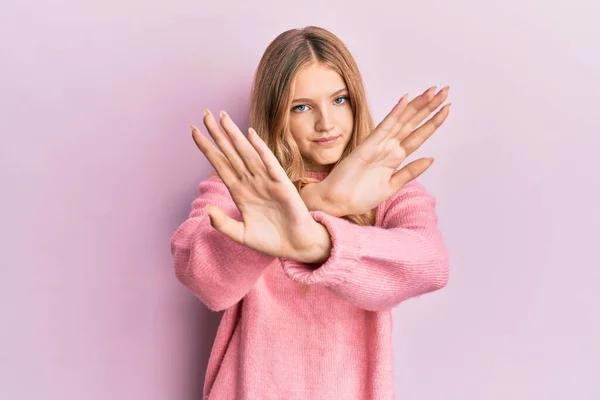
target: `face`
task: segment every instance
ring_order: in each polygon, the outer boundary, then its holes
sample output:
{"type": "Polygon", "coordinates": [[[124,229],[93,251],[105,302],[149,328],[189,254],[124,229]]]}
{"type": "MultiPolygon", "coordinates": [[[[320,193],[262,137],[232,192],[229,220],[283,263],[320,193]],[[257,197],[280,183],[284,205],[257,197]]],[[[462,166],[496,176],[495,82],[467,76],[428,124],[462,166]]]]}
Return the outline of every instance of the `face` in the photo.
{"type": "Polygon", "coordinates": [[[289,116],[289,124],[292,136],[295,140],[304,159],[306,169],[310,171],[330,171],[333,166],[340,158],[351,137],[353,129],[353,117],[348,90],[343,79],[336,71],[325,65],[316,62],[302,69],[297,75],[293,87],[293,101],[290,107],[289,116]]]}

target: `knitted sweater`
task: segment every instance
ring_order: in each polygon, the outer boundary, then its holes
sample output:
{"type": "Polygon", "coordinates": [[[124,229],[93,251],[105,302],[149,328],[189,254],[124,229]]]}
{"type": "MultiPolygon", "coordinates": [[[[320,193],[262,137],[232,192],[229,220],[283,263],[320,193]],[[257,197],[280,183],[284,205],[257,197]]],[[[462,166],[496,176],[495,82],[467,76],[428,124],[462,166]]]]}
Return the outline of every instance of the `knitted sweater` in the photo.
{"type": "MultiPolygon", "coordinates": [[[[213,176],[200,183],[198,196],[193,202],[189,218],[180,225],[172,237],[171,246],[176,277],[212,311],[225,310],[212,349],[205,378],[203,400],[390,400],[395,399],[393,370],[392,309],[404,300],[445,287],[448,280],[448,255],[437,222],[434,197],[418,182],[412,181],[376,209],[376,226],[359,226],[320,211],[311,211],[313,218],[325,226],[331,235],[332,247],[330,258],[321,265],[306,264],[289,259],[273,257],[239,244],[212,228],[205,210],[207,204],[217,205],[231,217],[241,221],[241,216],[226,187],[219,177],[213,176]]],[[[313,173],[307,175],[322,180],[327,173],[313,173]]]]}

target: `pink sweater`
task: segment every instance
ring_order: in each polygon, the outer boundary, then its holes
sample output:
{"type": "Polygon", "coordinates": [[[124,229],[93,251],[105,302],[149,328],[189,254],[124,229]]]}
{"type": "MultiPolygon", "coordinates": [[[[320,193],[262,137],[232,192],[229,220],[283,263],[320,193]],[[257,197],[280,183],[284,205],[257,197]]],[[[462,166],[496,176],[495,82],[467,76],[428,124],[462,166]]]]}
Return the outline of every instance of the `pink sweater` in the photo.
{"type": "MultiPolygon", "coordinates": [[[[437,222],[434,197],[414,180],[376,209],[376,227],[363,227],[318,211],[310,213],[329,230],[333,245],[330,257],[323,265],[311,265],[270,256],[238,244],[212,228],[204,209],[207,204],[217,205],[232,217],[241,220],[241,216],[222,180],[215,176],[200,183],[198,197],[194,200],[189,218],[179,226],[170,241],[176,277],[212,311],[225,310],[213,345],[205,379],[203,398],[213,400],[333,400],[395,400],[393,369],[392,309],[404,300],[445,287],[448,280],[448,256],[437,222]]],[[[312,177],[322,180],[326,173],[308,173],[312,177]]]]}

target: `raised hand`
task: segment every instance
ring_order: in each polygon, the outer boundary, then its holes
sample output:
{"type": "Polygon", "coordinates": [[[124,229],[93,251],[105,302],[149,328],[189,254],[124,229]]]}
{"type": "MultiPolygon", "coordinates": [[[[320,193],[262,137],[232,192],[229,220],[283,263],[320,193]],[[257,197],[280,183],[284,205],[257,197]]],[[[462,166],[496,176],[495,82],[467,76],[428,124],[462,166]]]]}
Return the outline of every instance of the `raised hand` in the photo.
{"type": "Polygon", "coordinates": [[[306,262],[320,262],[327,258],[330,247],[330,239],[325,227],[314,220],[296,189],[272,152],[253,129],[250,129],[247,139],[227,114],[222,111],[219,125],[210,112],[205,111],[204,124],[217,145],[212,144],[196,127],[192,125],[192,136],[197,146],[205,155],[227,187],[243,218],[241,222],[230,217],[215,205],[206,208],[213,227],[235,241],[254,249],[276,257],[284,257],[306,262]]]}
{"type": "Polygon", "coordinates": [[[447,99],[449,88],[445,87],[436,94],[434,86],[408,103],[405,95],[369,136],[347,157],[338,164],[325,179],[318,183],[310,184],[303,188],[301,194],[310,209],[319,209],[339,217],[351,214],[361,214],[369,211],[382,203],[406,184],[419,176],[431,166],[434,158],[420,158],[397,170],[407,157],[420,147],[442,124],[448,116],[450,104],[444,106],[424,124],[418,126],[447,99]]]}

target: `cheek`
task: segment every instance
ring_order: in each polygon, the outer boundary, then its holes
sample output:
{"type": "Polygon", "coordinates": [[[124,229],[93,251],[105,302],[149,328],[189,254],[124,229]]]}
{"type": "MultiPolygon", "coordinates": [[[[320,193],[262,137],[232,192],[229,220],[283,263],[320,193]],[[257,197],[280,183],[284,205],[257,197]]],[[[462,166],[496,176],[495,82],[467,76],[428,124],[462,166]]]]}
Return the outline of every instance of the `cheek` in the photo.
{"type": "Polygon", "coordinates": [[[353,116],[351,106],[341,107],[339,108],[337,120],[340,127],[347,133],[351,133],[354,124],[353,121],[353,116]]]}
{"type": "Polygon", "coordinates": [[[290,118],[289,123],[290,130],[294,139],[300,144],[304,140],[306,140],[311,132],[310,125],[310,121],[306,118],[302,118],[301,116],[298,116],[290,118]]]}

